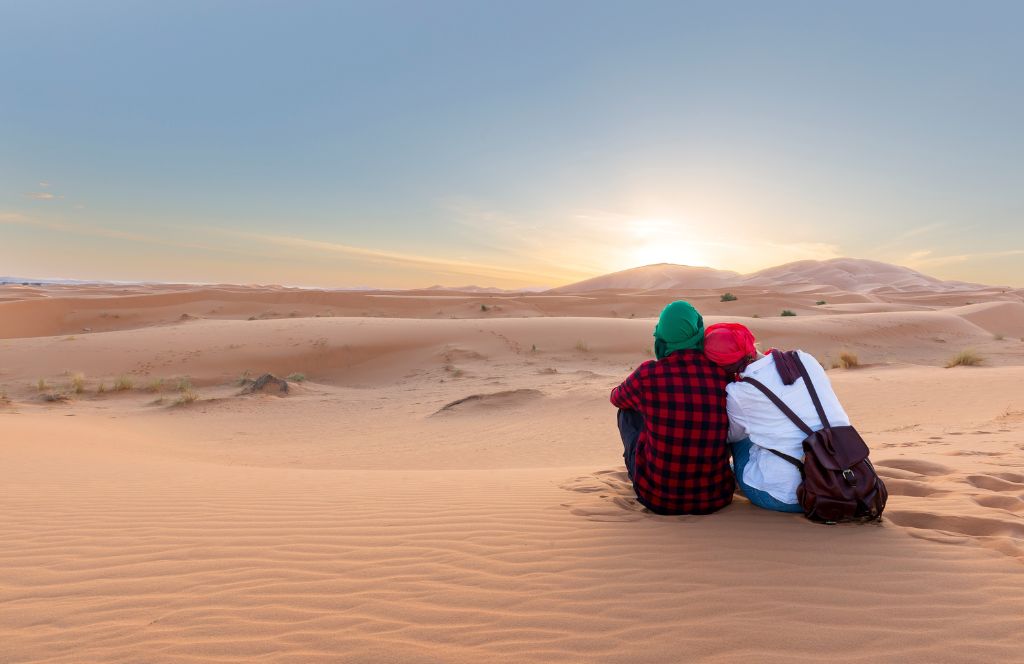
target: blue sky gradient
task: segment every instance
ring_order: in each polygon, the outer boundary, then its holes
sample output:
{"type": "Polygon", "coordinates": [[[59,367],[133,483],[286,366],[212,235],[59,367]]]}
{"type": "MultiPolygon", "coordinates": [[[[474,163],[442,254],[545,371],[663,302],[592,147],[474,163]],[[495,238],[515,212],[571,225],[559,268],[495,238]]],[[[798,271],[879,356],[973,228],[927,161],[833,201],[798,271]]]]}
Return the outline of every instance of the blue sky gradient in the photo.
{"type": "Polygon", "coordinates": [[[651,2],[1,2],[0,7],[0,274],[89,278],[415,287],[433,284],[553,285],[650,262],[670,261],[749,271],[792,260],[846,255],[894,262],[947,278],[1024,286],[1024,40],[1018,39],[1024,6],[1015,2],[719,3],[651,2]]]}

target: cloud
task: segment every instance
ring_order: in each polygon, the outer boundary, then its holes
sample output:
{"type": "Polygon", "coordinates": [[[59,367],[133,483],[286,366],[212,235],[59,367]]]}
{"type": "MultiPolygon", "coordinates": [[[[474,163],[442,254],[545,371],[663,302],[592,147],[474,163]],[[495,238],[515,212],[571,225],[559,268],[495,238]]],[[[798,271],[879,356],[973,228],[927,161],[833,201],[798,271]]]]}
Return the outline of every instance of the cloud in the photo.
{"type": "Polygon", "coordinates": [[[46,181],[42,181],[38,182],[38,187],[46,188],[50,186],[50,183],[46,181]]]}
{"type": "Polygon", "coordinates": [[[938,256],[933,256],[932,250],[923,250],[914,252],[904,259],[904,264],[910,267],[916,268],[939,267],[947,265],[964,263],[973,261],[1018,256],[1024,256],[1024,249],[1000,250],[999,251],[970,253],[938,256]]]}
{"type": "MultiPolygon", "coordinates": [[[[430,277],[445,274],[454,276],[501,280],[506,283],[538,284],[546,282],[554,283],[563,280],[563,274],[550,274],[505,265],[443,258],[353,246],[332,242],[293,236],[263,234],[214,228],[201,229],[167,226],[166,231],[177,236],[202,232],[209,237],[231,238],[279,248],[295,248],[307,251],[344,255],[359,261],[399,266],[431,273],[430,277]]],[[[109,228],[34,218],[18,213],[0,213],[0,223],[19,224],[61,233],[97,237],[169,247],[232,254],[275,261],[280,261],[282,257],[279,251],[239,248],[236,243],[224,243],[213,241],[206,243],[170,240],[163,236],[139,234],[109,228]]]]}
{"type": "MultiPolygon", "coordinates": [[[[92,237],[96,237],[175,248],[190,249],[214,252],[244,255],[250,257],[273,259],[278,257],[263,254],[255,254],[228,247],[221,247],[192,242],[169,240],[160,237],[128,232],[102,227],[39,219],[19,213],[0,213],[0,223],[17,224],[61,233],[92,237]]],[[[179,228],[175,231],[180,234],[184,229],[179,228]]]]}
{"type": "Polygon", "coordinates": [[[0,212],[0,223],[19,224],[29,223],[28,219],[24,214],[13,212],[0,212]]]}
{"type": "Polygon", "coordinates": [[[52,193],[48,192],[30,192],[25,194],[28,198],[35,200],[52,200],[58,197],[52,193]]]}
{"type": "Polygon", "coordinates": [[[417,269],[428,269],[435,273],[446,273],[452,275],[487,278],[534,283],[545,280],[557,280],[564,277],[559,274],[549,274],[526,269],[503,266],[499,264],[484,263],[382,250],[293,236],[273,235],[212,228],[206,231],[271,245],[317,251],[348,256],[355,259],[371,262],[402,266],[417,269]]]}

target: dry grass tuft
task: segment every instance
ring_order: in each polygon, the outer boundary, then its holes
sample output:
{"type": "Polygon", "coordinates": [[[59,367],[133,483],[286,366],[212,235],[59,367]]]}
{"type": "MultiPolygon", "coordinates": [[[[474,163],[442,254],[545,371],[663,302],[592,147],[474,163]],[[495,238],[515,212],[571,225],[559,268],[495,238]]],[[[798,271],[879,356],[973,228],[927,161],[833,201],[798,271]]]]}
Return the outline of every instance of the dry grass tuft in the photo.
{"type": "Polygon", "coordinates": [[[575,345],[575,349],[580,352],[586,353],[590,352],[590,346],[582,339],[577,341],[575,345]]]}
{"type": "Polygon", "coordinates": [[[787,317],[796,316],[797,314],[791,310],[785,309],[780,314],[780,316],[785,317],[787,317]]]}
{"type": "Polygon", "coordinates": [[[156,378],[149,382],[145,387],[145,391],[151,393],[162,393],[164,389],[164,380],[161,378],[156,378]]]}
{"type": "Polygon", "coordinates": [[[947,363],[946,368],[951,368],[957,366],[977,366],[983,363],[984,359],[972,350],[964,350],[956,355],[947,363]]]}
{"type": "Polygon", "coordinates": [[[39,378],[36,385],[38,392],[45,392],[49,389],[49,385],[43,378],[39,378]]]}
{"type": "Polygon", "coordinates": [[[188,388],[180,390],[179,396],[174,402],[174,406],[184,406],[193,403],[199,399],[199,395],[190,385],[188,388]]]}
{"type": "Polygon", "coordinates": [[[291,374],[286,377],[287,380],[300,383],[306,381],[306,375],[300,372],[296,372],[291,374]]]}
{"type": "Polygon", "coordinates": [[[85,390],[85,383],[86,379],[84,374],[80,372],[71,374],[69,381],[69,389],[76,394],[82,394],[85,390]]]}
{"type": "Polygon", "coordinates": [[[851,369],[860,366],[859,359],[855,353],[848,351],[842,351],[839,356],[838,365],[844,369],[851,369]]]}
{"type": "Polygon", "coordinates": [[[96,392],[98,394],[104,394],[107,392],[107,388],[105,383],[102,379],[98,386],[96,392]]]}
{"type": "Polygon", "coordinates": [[[123,391],[129,391],[134,389],[134,382],[132,378],[126,375],[121,375],[116,380],[113,387],[114,391],[120,392],[123,391]]]}

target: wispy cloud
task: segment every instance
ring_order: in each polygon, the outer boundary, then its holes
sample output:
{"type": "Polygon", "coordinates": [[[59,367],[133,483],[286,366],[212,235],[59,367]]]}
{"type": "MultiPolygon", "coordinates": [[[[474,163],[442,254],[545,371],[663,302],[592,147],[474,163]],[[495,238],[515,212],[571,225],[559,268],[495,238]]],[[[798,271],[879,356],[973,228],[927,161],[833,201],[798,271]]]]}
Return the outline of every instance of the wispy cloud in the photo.
{"type": "Polygon", "coordinates": [[[965,263],[975,261],[998,258],[1003,258],[1017,256],[1024,256],[1024,248],[998,251],[957,254],[935,256],[933,250],[922,250],[911,253],[904,260],[904,264],[910,267],[917,268],[940,267],[948,265],[965,263]]]}
{"type": "MultiPolygon", "coordinates": [[[[110,228],[30,217],[20,213],[5,212],[0,214],[0,223],[15,224],[62,233],[90,237],[96,237],[168,247],[237,254],[262,258],[275,258],[269,255],[256,255],[233,248],[176,240],[170,240],[165,237],[128,232],[110,228]]],[[[179,235],[182,229],[178,229],[179,235]]]]}
{"type": "Polygon", "coordinates": [[[498,280],[505,284],[527,285],[557,284],[566,281],[566,273],[538,271],[529,268],[383,250],[295,236],[264,234],[217,228],[202,229],[164,226],[161,233],[151,235],[98,226],[30,217],[20,213],[0,212],[0,223],[16,224],[59,233],[102,238],[166,247],[245,256],[279,262],[287,262],[295,257],[289,257],[281,250],[292,249],[328,255],[341,255],[354,261],[348,271],[358,274],[361,264],[384,264],[423,274],[423,285],[442,274],[453,278],[489,281],[498,280]],[[186,235],[195,237],[198,232],[209,241],[203,242],[169,239],[186,235]]]}
{"type": "Polygon", "coordinates": [[[564,274],[546,273],[520,268],[448,258],[382,250],[294,236],[263,234],[223,229],[207,229],[210,233],[230,236],[254,242],[281,247],[295,248],[343,255],[358,260],[399,266],[455,276],[482,278],[495,278],[507,281],[518,281],[533,284],[547,280],[558,280],[564,278],[564,274]]]}
{"type": "Polygon", "coordinates": [[[29,192],[24,195],[27,197],[34,200],[52,200],[57,198],[57,196],[50,192],[29,192]]]}

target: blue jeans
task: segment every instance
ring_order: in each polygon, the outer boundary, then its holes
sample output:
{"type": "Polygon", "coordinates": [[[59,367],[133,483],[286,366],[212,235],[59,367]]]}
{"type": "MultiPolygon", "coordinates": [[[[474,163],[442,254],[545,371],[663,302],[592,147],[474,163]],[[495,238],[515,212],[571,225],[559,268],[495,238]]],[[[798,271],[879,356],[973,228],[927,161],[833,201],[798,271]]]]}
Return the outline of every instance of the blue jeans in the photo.
{"type": "Polygon", "coordinates": [[[766,509],[783,512],[803,513],[802,505],[785,503],[775,498],[767,492],[751,487],[742,480],[743,470],[749,461],[751,448],[753,444],[748,437],[731,445],[733,457],[733,466],[737,483],[744,494],[753,505],[766,509]]]}
{"type": "Polygon", "coordinates": [[[617,416],[620,435],[624,446],[624,461],[629,478],[633,480],[635,473],[635,464],[636,450],[640,434],[644,426],[643,416],[637,411],[620,409],[617,416]]]}

